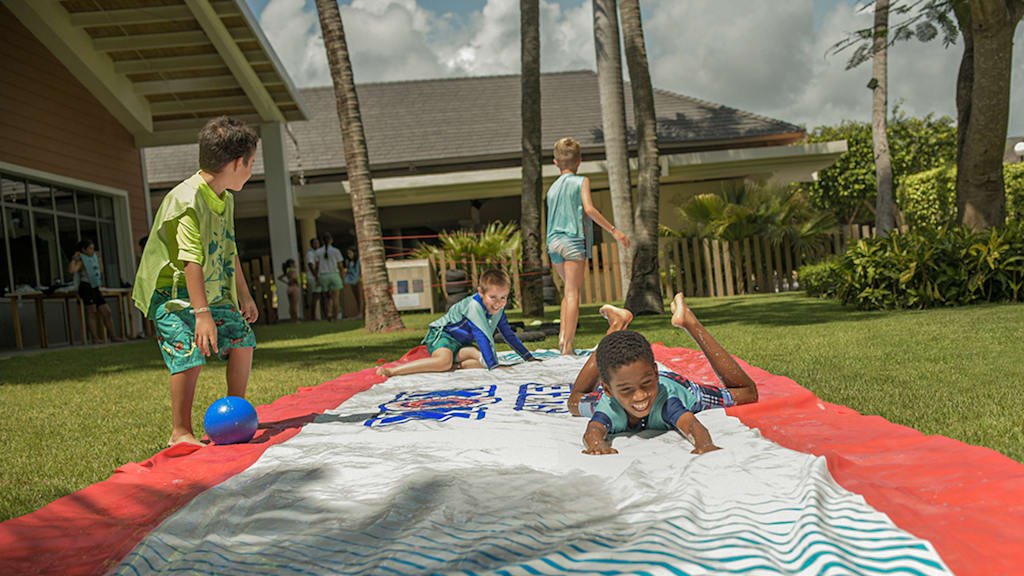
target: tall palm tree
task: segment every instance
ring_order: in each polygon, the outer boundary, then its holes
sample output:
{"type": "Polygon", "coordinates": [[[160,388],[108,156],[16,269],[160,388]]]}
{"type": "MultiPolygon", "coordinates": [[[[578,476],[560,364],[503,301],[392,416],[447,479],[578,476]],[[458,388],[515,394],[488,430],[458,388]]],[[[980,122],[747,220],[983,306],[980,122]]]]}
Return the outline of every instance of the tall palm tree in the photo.
{"type": "Polygon", "coordinates": [[[635,229],[632,241],[635,246],[630,285],[624,305],[635,314],[654,313],[663,313],[663,299],[661,289],[658,259],[659,191],[660,168],[659,164],[653,91],[644,40],[639,0],[621,0],[619,7],[627,64],[629,72],[638,141],[638,181],[637,204],[634,221],[635,229]]]}
{"type": "Polygon", "coordinates": [[[522,182],[521,205],[522,251],[523,270],[521,299],[525,317],[544,317],[543,298],[541,240],[541,204],[542,188],[541,143],[540,45],[539,30],[539,0],[521,0],[521,111],[522,133],[522,182]]]}
{"type": "MultiPolygon", "coordinates": [[[[594,36],[605,153],[610,189],[614,224],[631,240],[634,235],[633,213],[634,209],[628,161],[628,150],[617,10],[617,0],[593,0],[594,36]]],[[[632,250],[618,243],[622,293],[627,293],[632,266],[632,250]]]]}
{"type": "Polygon", "coordinates": [[[873,40],[873,77],[869,85],[873,92],[872,123],[874,158],[876,170],[877,189],[875,226],[878,234],[886,237],[895,225],[893,194],[893,172],[887,133],[887,63],[889,0],[875,0],[873,40]]]}
{"type": "Polygon", "coordinates": [[[369,332],[390,331],[405,328],[392,299],[385,263],[385,252],[382,240],[382,229],[370,174],[367,148],[349,55],[337,0],[315,0],[337,102],[338,114],[341,126],[347,175],[356,230],[361,270],[364,276],[365,324],[369,332]]]}

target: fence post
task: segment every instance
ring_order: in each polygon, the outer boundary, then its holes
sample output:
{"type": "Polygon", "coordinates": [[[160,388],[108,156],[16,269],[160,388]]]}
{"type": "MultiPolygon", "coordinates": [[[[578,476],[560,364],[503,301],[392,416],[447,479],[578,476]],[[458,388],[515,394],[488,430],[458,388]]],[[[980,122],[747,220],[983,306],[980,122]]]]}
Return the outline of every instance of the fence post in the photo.
{"type": "Polygon", "coordinates": [[[470,291],[472,291],[478,284],[478,275],[477,264],[475,254],[471,254],[470,257],[472,280],[470,291]]]}
{"type": "Polygon", "coordinates": [[[703,261],[701,258],[699,247],[702,241],[698,238],[693,238],[692,252],[693,256],[693,268],[695,275],[695,292],[701,296],[707,296],[707,292],[705,290],[703,276],[703,261]]]}
{"type": "Polygon", "coordinates": [[[524,310],[523,303],[523,299],[524,295],[520,275],[521,260],[512,259],[509,266],[511,269],[514,289],[516,294],[516,300],[518,304],[518,308],[522,311],[524,310]]]}
{"type": "Polygon", "coordinates": [[[693,261],[689,254],[689,242],[687,238],[681,238],[679,247],[680,259],[680,264],[678,268],[678,275],[677,277],[680,281],[680,289],[685,285],[686,295],[695,294],[693,283],[691,279],[692,275],[688,268],[693,261]]]}

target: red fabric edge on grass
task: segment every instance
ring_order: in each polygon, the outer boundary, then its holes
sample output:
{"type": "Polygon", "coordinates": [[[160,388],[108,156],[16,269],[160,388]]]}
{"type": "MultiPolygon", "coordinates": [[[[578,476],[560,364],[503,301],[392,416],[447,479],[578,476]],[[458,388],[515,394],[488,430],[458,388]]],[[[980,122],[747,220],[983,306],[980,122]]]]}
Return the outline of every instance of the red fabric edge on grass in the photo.
{"type": "MultiPolygon", "coordinates": [[[[914,429],[898,425],[877,416],[865,416],[849,408],[824,402],[794,381],[751,366],[737,359],[759,387],[759,403],[726,409],[727,413],[740,419],[748,427],[757,428],[766,439],[793,450],[825,457],[833,478],[847,490],[862,495],[870,506],[888,515],[897,526],[931,542],[952,571],[960,576],[974,574],[981,576],[1020,574],[1024,571],[1024,465],[990,449],[970,445],[942,436],[927,436],[914,429]]],[[[698,382],[719,383],[700,351],[653,345],[657,360],[698,382]]]]}
{"type": "MultiPolygon", "coordinates": [[[[148,460],[119,467],[111,477],[53,502],[35,512],[0,523],[0,574],[55,574],[70,575],[103,574],[118,563],[143,538],[161,522],[202,492],[245,470],[271,446],[289,440],[318,415],[383,380],[371,368],[347,374],[318,386],[306,388],[257,408],[261,427],[254,439],[246,444],[199,447],[179,445],[161,451],[148,460]]],[[[420,346],[407,353],[399,362],[426,356],[425,348],[420,346]]]]}
{"type": "MultiPolygon", "coordinates": [[[[1024,563],[1024,466],[996,452],[939,436],[925,436],[918,431],[824,401],[789,379],[740,363],[759,385],[759,403],[726,410],[777,444],[802,452],[825,456],[832,476],[848,490],[862,495],[870,505],[885,513],[900,527],[933,543],[947,565],[957,574],[1016,574],[1024,563]]],[[[258,408],[262,428],[250,444],[201,448],[172,447],[141,463],[130,463],[117,469],[112,477],[58,500],[33,513],[0,524],[0,574],[102,574],[120,561],[146,534],[198,494],[246,469],[270,446],[288,440],[317,415],[380,381],[371,368],[310,387],[258,408]]],[[[700,352],[654,344],[656,359],[698,382],[718,383],[700,352]]],[[[408,352],[399,363],[426,355],[422,345],[408,352]]]]}

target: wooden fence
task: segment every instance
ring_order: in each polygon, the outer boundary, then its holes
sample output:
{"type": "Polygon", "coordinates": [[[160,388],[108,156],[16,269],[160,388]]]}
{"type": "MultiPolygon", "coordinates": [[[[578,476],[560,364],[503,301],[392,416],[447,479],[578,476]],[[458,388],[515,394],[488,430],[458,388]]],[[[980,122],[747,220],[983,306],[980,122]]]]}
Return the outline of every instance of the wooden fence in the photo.
{"type": "MultiPolygon", "coordinates": [[[[660,238],[659,263],[663,293],[669,295],[679,291],[698,297],[713,297],[743,294],[781,292],[799,289],[795,273],[802,265],[819,261],[830,255],[842,253],[848,244],[873,235],[873,227],[865,225],[844,226],[813,248],[799,249],[786,239],[780,242],[757,236],[734,241],[713,240],[694,238],[660,238]]],[[[620,266],[617,246],[613,242],[595,245],[585,267],[581,304],[590,304],[624,300],[619,278],[620,266]]],[[[476,285],[479,271],[486,265],[472,256],[468,262],[456,262],[442,258],[430,260],[440,288],[447,297],[444,285],[444,270],[458,268],[466,270],[471,291],[476,285]]],[[[508,260],[501,259],[500,264],[511,271],[514,286],[520,288],[520,265],[508,266],[508,260]]],[[[550,269],[546,252],[543,257],[545,268],[550,269]]]]}

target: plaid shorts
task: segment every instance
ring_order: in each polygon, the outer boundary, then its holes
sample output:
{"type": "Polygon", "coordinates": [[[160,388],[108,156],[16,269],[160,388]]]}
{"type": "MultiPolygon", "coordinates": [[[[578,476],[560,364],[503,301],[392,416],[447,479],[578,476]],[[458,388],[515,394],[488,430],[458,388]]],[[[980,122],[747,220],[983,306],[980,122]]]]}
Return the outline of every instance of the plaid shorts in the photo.
{"type": "Polygon", "coordinates": [[[730,391],[726,388],[697,384],[687,379],[685,383],[700,401],[700,411],[712,408],[724,408],[734,406],[735,402],[730,391]]]}
{"type": "MultiPolygon", "coordinates": [[[[195,317],[191,308],[174,312],[167,311],[165,307],[170,297],[169,290],[156,290],[151,303],[151,315],[157,334],[157,341],[166,365],[171,374],[183,372],[197,366],[205,365],[206,361],[195,341],[195,317]]],[[[256,344],[255,337],[251,327],[234,305],[230,304],[210,305],[210,311],[217,328],[217,345],[219,356],[223,359],[227,358],[232,348],[255,348],[256,344]]],[[[188,298],[187,290],[179,290],[178,298],[188,298]]]]}

